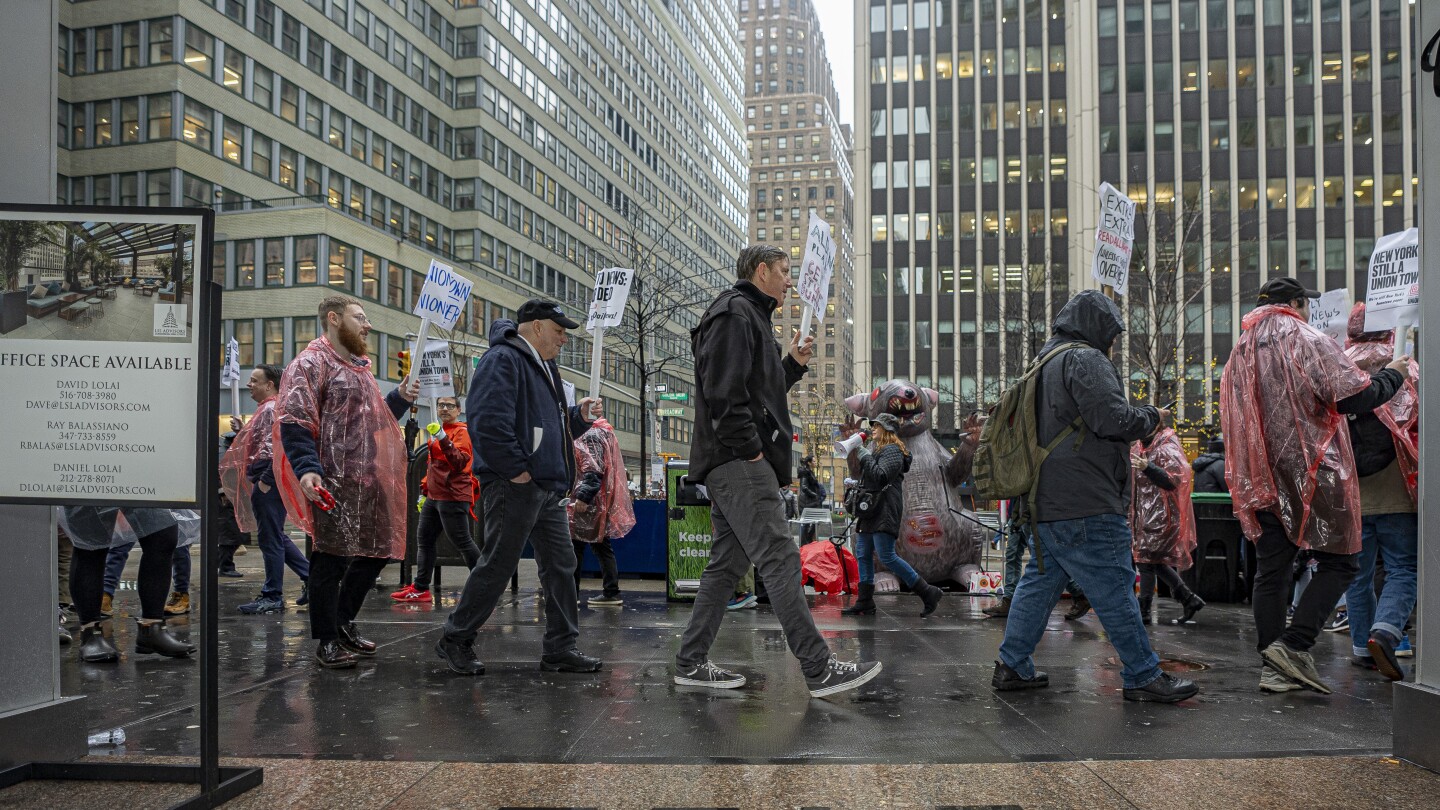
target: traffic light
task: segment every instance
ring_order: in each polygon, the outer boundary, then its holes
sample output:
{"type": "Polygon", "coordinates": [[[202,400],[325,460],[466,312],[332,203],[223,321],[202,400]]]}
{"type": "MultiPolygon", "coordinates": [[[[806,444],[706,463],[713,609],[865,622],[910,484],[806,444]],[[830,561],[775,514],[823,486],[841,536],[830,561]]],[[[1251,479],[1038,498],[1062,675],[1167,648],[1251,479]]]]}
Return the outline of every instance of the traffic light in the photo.
{"type": "Polygon", "coordinates": [[[402,379],[409,375],[411,364],[411,353],[407,350],[401,350],[397,352],[397,357],[399,368],[399,375],[402,379]]]}

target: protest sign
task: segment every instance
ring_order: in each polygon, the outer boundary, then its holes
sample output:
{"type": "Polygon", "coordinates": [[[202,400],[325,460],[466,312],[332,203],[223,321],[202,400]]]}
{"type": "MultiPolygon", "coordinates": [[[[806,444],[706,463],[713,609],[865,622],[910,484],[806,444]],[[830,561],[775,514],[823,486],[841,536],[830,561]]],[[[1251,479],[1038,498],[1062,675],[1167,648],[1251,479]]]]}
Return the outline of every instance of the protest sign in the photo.
{"type": "Polygon", "coordinates": [[[1318,330],[1331,337],[1343,346],[1345,342],[1348,329],[1348,317],[1350,308],[1348,288],[1326,291],[1320,298],[1310,303],[1310,324],[1318,330]]]}
{"type": "Polygon", "coordinates": [[[463,312],[471,293],[473,282],[460,275],[452,268],[432,259],[419,299],[412,313],[447,330],[453,328],[463,312]]]}
{"type": "Polygon", "coordinates": [[[454,396],[452,360],[448,341],[428,341],[423,353],[419,354],[419,364],[416,372],[420,385],[419,396],[433,398],[454,396]]]}
{"type": "MultiPolygon", "coordinates": [[[[1385,236],[1377,241],[1371,258],[1367,279],[1365,331],[1375,331],[1406,328],[1418,322],[1420,285],[1419,239],[1417,227],[1385,236]]],[[[1403,336],[1398,336],[1397,348],[1403,346],[1403,336]]]]}
{"type": "Polygon", "coordinates": [[[806,306],[800,327],[802,340],[809,331],[811,316],[818,323],[822,322],[828,300],[830,283],[833,275],[836,252],[836,246],[828,224],[813,211],[810,218],[805,251],[802,259],[799,276],[798,295],[806,306]]]}
{"type": "Polygon", "coordinates": [[[589,394],[591,398],[598,396],[603,358],[603,341],[605,328],[619,325],[622,321],[634,273],[633,269],[617,268],[607,268],[597,272],[593,295],[586,326],[587,331],[593,332],[591,376],[589,394]]]}
{"type": "Polygon", "coordinates": [[[1092,277],[1104,287],[1112,287],[1117,294],[1127,294],[1129,269],[1134,237],[1135,203],[1107,182],[1102,184],[1099,195],[1100,201],[1100,217],[1096,238],[1096,247],[1092,265],[1092,277]]]}
{"type": "Polygon", "coordinates": [[[241,375],[239,361],[239,343],[233,336],[227,343],[225,361],[222,369],[221,384],[229,388],[231,404],[231,414],[238,418],[239,414],[239,395],[238,391],[241,375]]]}

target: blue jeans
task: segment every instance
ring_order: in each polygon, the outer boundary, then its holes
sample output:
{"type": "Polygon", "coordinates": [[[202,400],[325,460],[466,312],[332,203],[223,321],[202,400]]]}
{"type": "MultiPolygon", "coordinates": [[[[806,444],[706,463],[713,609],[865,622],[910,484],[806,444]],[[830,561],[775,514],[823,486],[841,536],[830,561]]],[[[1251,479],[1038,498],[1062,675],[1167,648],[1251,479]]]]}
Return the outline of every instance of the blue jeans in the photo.
{"type": "Polygon", "coordinates": [[[1017,587],[1008,616],[1005,636],[999,651],[1001,661],[1024,678],[1034,677],[1035,669],[1032,654],[1045,631],[1048,618],[1069,579],[1072,575],[1093,607],[1122,662],[1123,687],[1142,688],[1161,676],[1158,656],[1154,653],[1141,620],[1138,602],[1134,594],[1135,573],[1132,562],[1131,537],[1127,519],[1122,515],[1107,514],[1072,520],[1039,523],[1037,529],[1046,564],[1045,573],[1040,573],[1033,555],[1017,587]]]}
{"type": "Polygon", "coordinates": [[[1415,512],[1362,516],[1362,548],[1357,557],[1359,570],[1346,595],[1352,645],[1357,655],[1364,651],[1372,630],[1383,630],[1397,640],[1403,638],[1403,629],[1416,601],[1417,592],[1418,536],[1418,517],[1415,512]],[[1377,603],[1374,587],[1374,577],[1377,552],[1384,563],[1385,581],[1377,603]]]}
{"type": "Polygon", "coordinates": [[[172,556],[172,592],[186,594],[190,593],[190,583],[192,567],[192,561],[189,546],[177,546],[172,556]]]}
{"type": "MultiPolygon", "coordinates": [[[[1007,597],[1013,599],[1021,577],[1024,556],[1029,544],[1028,536],[1020,527],[1014,526],[1007,535],[1004,560],[1002,598],[1007,597]]],[[[1083,593],[1072,578],[1066,584],[1065,590],[1075,598],[1083,597],[1083,593]]]]}
{"type": "Polygon", "coordinates": [[[272,487],[268,493],[262,493],[257,486],[251,493],[251,501],[258,527],[258,543],[264,564],[265,578],[260,595],[265,598],[281,599],[283,592],[284,571],[287,565],[304,581],[308,581],[310,570],[309,562],[297,546],[284,532],[286,510],[277,487],[272,487]]]}
{"type": "Polygon", "coordinates": [[[895,553],[896,535],[880,532],[872,533],[858,533],[855,552],[859,571],[860,582],[868,584],[874,581],[874,557],[878,556],[880,563],[903,582],[907,588],[913,586],[919,578],[918,573],[895,553]]]}
{"type": "Polygon", "coordinates": [[[107,556],[103,581],[103,593],[113,596],[117,588],[130,554],[136,545],[133,541],[109,547],[107,556]]]}

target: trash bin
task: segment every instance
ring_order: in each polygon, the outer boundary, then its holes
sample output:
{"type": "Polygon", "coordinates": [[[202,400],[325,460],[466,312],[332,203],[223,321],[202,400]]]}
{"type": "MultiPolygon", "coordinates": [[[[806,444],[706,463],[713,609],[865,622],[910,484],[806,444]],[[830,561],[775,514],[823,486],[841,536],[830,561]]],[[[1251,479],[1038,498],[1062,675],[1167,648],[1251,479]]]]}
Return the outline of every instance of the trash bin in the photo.
{"type": "Polygon", "coordinates": [[[1234,517],[1232,499],[1228,493],[1193,493],[1192,501],[1196,526],[1197,542],[1192,567],[1182,574],[1184,581],[1206,601],[1223,602],[1240,602],[1248,598],[1250,578],[1245,563],[1246,559],[1253,556],[1244,547],[1246,540],[1238,520],[1234,517]]]}

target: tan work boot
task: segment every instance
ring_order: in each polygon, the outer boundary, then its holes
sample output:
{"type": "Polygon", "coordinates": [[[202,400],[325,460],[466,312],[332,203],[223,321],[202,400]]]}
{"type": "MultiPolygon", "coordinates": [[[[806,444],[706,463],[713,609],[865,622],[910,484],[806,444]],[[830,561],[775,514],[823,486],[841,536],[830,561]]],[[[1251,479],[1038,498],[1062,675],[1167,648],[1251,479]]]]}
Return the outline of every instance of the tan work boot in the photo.
{"type": "Polygon", "coordinates": [[[187,614],[190,610],[190,597],[188,593],[171,592],[164,608],[165,615],[170,616],[177,616],[187,614]]]}
{"type": "Polygon", "coordinates": [[[108,618],[112,617],[113,597],[109,594],[102,594],[100,609],[101,616],[108,618]]]}

